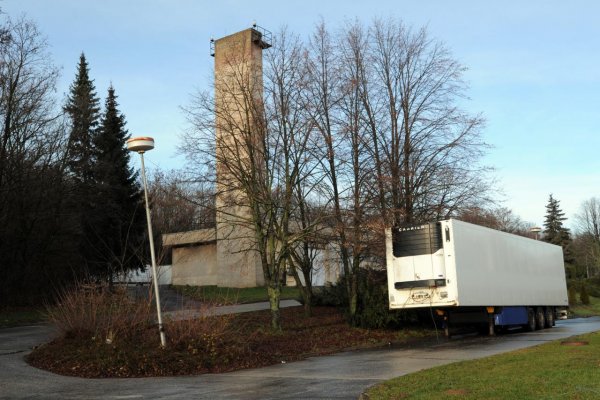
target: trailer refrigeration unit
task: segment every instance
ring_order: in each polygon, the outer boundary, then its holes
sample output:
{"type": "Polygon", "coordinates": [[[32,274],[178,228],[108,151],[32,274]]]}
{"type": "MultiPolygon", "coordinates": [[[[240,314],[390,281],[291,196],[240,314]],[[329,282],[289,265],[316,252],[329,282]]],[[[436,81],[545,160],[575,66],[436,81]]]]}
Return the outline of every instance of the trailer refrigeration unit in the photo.
{"type": "Polygon", "coordinates": [[[552,327],[556,318],[566,312],[568,301],[562,247],[460,221],[450,219],[437,222],[386,230],[386,258],[390,309],[431,308],[444,322],[445,333],[448,337],[450,326],[461,324],[478,324],[491,334],[498,328],[520,326],[532,330],[552,327]]]}

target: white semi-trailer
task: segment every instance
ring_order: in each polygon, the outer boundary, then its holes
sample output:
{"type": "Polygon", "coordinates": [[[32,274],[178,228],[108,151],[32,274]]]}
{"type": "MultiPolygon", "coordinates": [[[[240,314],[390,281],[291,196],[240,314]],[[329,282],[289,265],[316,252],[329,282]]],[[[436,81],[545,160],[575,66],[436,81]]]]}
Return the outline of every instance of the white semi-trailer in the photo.
{"type": "Polygon", "coordinates": [[[447,336],[451,325],[464,323],[483,324],[491,335],[499,327],[522,326],[530,330],[552,327],[558,314],[563,312],[568,302],[562,247],[452,219],[437,222],[386,230],[387,271],[390,309],[431,308],[444,320],[444,327],[447,336]]]}

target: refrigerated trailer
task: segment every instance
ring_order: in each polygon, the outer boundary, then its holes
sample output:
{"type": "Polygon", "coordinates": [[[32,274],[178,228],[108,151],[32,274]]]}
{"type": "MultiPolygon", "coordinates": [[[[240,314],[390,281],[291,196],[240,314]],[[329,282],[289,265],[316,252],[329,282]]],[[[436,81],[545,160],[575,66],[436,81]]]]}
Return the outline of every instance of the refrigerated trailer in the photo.
{"type": "Polygon", "coordinates": [[[430,223],[386,229],[386,258],[390,309],[431,308],[443,322],[446,335],[450,335],[450,327],[459,324],[477,324],[484,327],[491,335],[499,328],[521,326],[529,330],[548,328],[553,326],[558,315],[563,313],[568,305],[568,299],[562,248],[548,243],[452,219],[430,223]]]}

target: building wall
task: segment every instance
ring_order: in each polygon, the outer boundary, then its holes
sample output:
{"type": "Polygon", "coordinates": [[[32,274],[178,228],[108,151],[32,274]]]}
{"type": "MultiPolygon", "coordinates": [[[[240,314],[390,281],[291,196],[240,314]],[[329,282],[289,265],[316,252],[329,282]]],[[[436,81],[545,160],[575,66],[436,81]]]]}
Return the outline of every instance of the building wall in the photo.
{"type": "MultiPolygon", "coordinates": [[[[340,257],[335,246],[328,245],[318,249],[314,249],[317,253],[313,262],[312,285],[315,286],[323,286],[329,283],[332,284],[337,282],[342,273],[342,267],[340,257]]],[[[291,286],[296,286],[295,278],[289,274],[286,278],[286,285],[291,286]]],[[[304,279],[302,273],[299,271],[300,279],[304,285],[304,279]]]]}
{"type": "Polygon", "coordinates": [[[171,272],[173,285],[190,285],[195,286],[218,285],[219,281],[219,270],[217,266],[217,246],[214,241],[213,243],[193,245],[184,247],[174,247],[172,250],[172,268],[171,272]]]}
{"type": "MultiPolygon", "coordinates": [[[[146,265],[144,273],[138,270],[128,271],[125,273],[120,273],[115,276],[115,282],[126,284],[141,283],[148,284],[152,283],[152,265],[146,265]]],[[[171,265],[159,265],[157,267],[158,285],[168,285],[172,284],[171,265]]]]}

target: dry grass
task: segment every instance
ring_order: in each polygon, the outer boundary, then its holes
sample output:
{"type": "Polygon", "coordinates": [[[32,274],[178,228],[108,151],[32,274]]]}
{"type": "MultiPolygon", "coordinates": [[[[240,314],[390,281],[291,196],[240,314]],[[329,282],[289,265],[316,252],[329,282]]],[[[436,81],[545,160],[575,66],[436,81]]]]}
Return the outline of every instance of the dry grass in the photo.
{"type": "Polygon", "coordinates": [[[126,288],[118,287],[110,289],[107,285],[87,285],[79,284],[73,289],[64,292],[59,295],[58,304],[47,308],[48,320],[58,328],[62,335],[90,335],[95,340],[104,341],[109,344],[123,338],[130,338],[146,328],[154,322],[153,315],[152,298],[136,299],[128,295],[126,288]]]}

